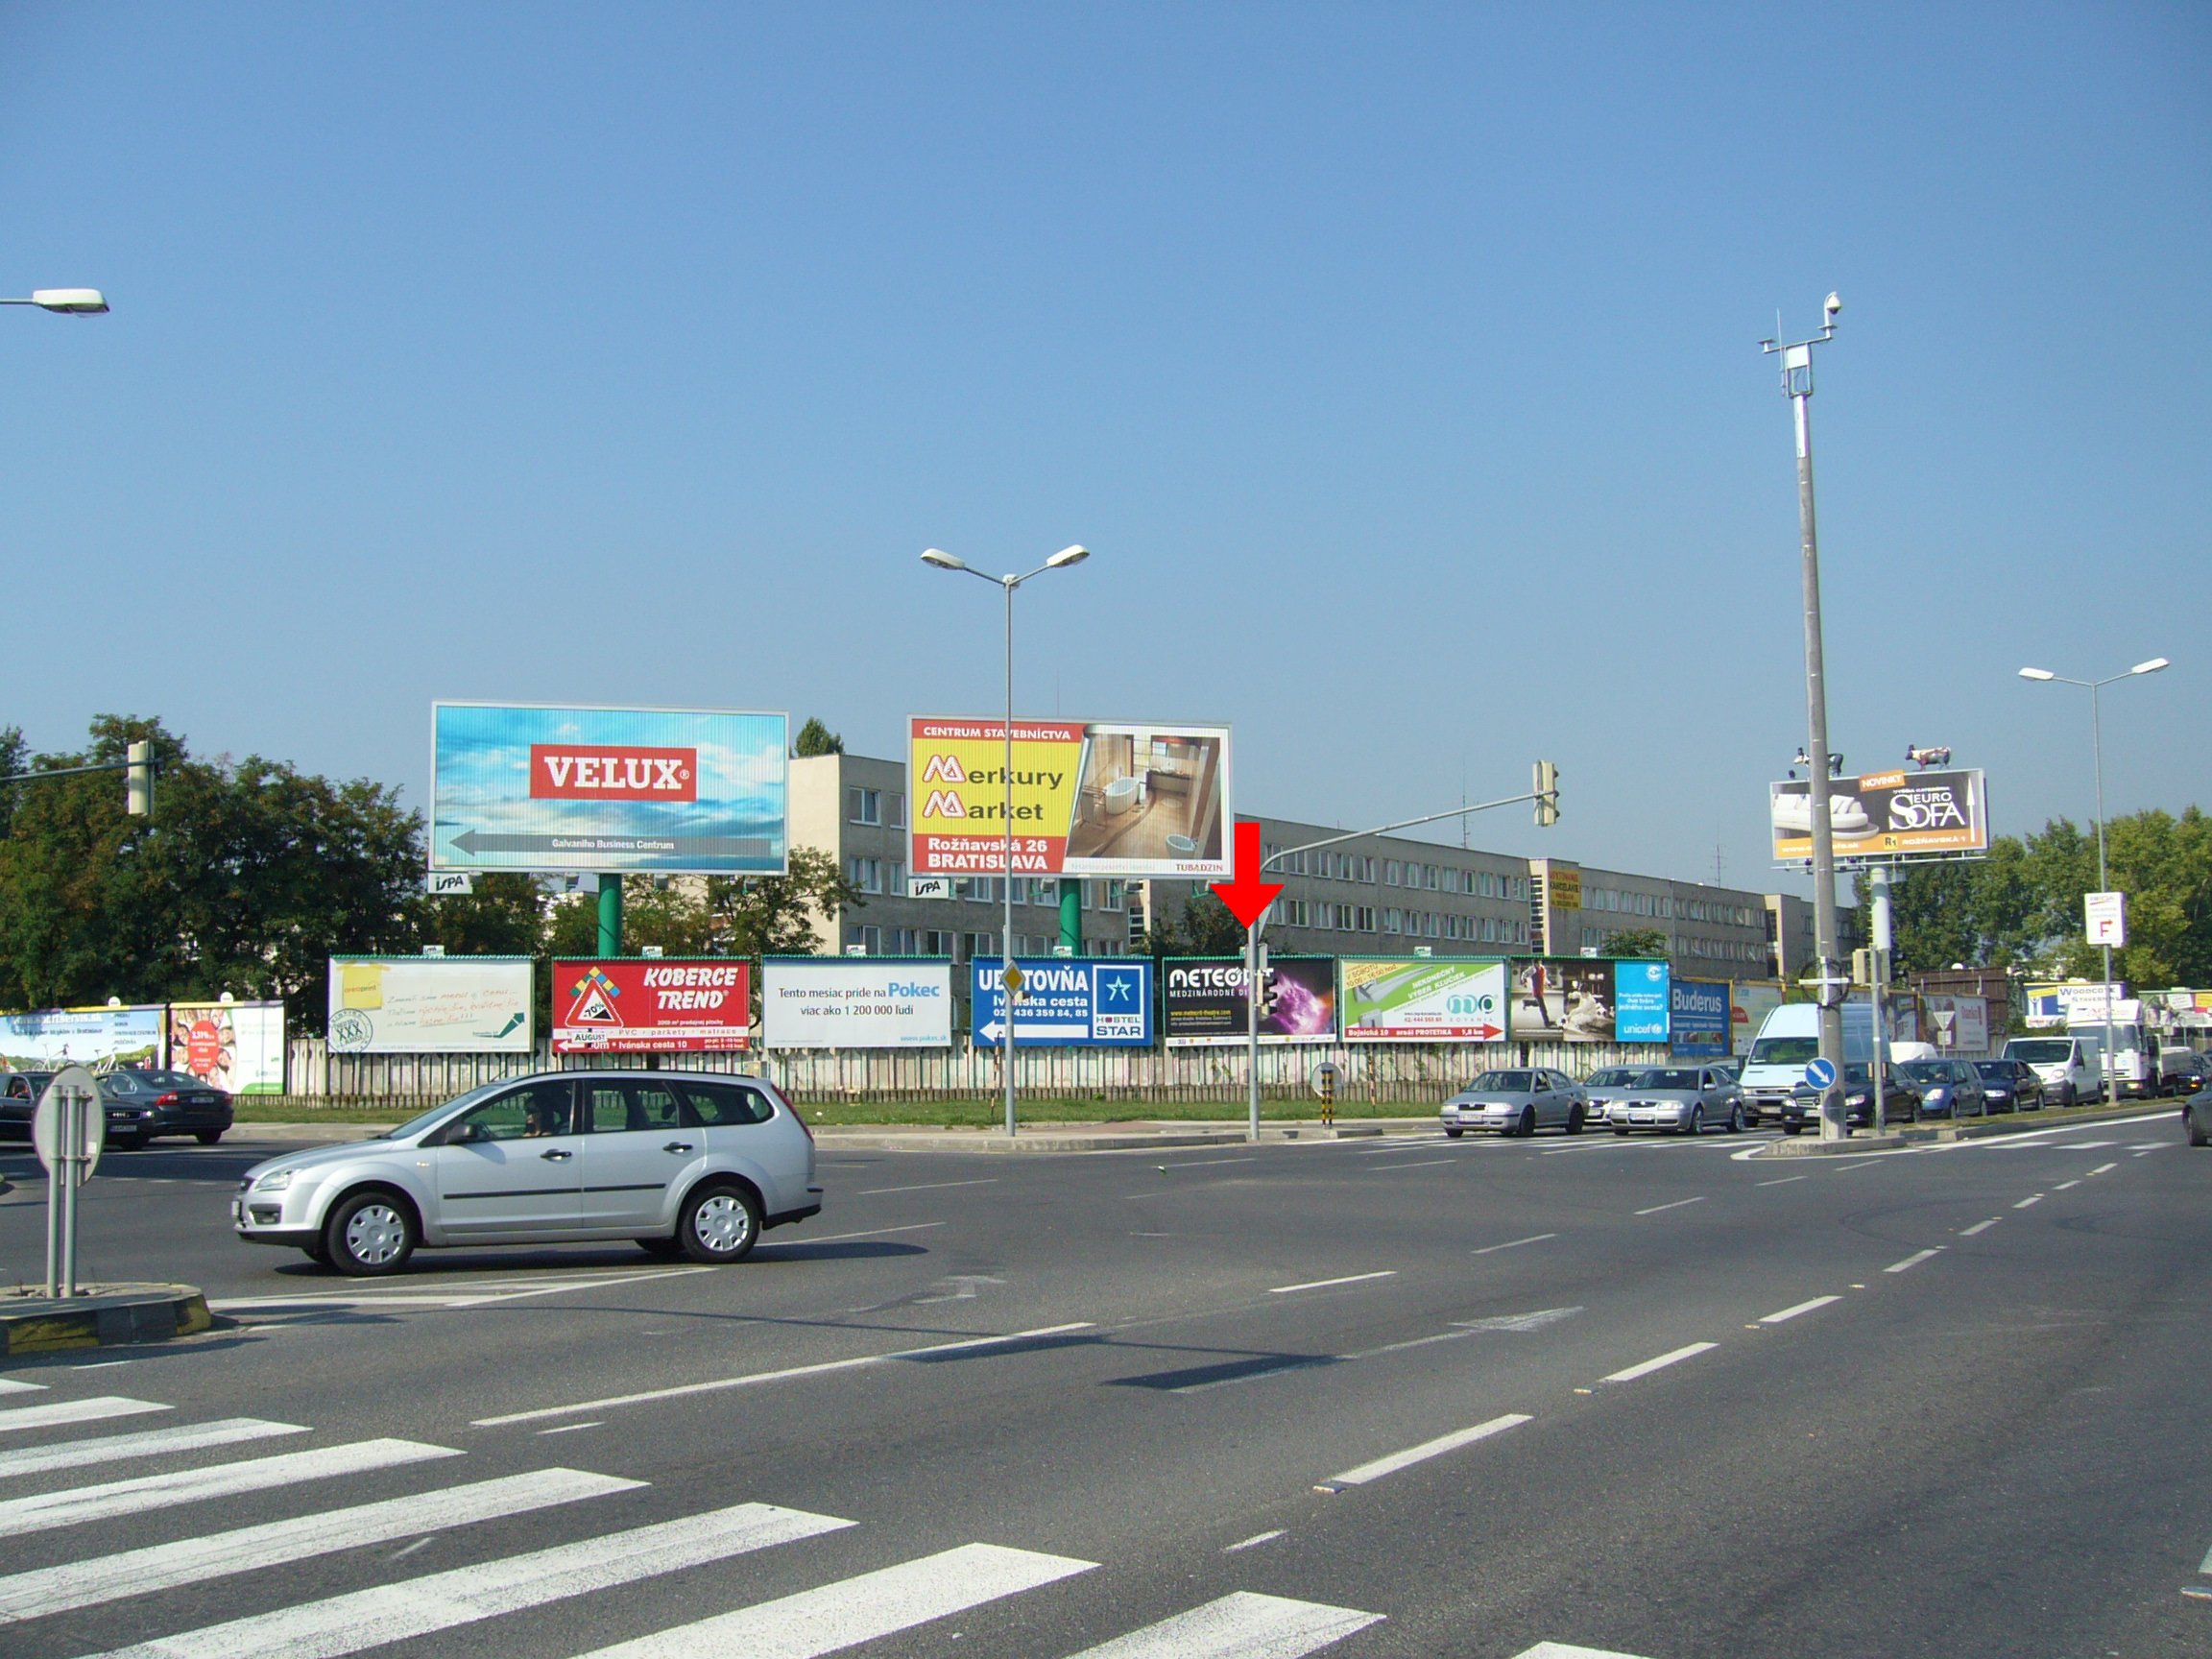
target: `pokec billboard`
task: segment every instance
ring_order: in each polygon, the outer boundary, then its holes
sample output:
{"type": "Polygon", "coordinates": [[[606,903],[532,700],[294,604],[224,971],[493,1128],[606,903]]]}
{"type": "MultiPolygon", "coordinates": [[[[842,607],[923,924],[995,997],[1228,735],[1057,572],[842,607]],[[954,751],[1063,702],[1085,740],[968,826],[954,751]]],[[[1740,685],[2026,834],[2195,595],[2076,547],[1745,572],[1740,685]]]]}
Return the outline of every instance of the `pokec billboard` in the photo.
{"type": "Polygon", "coordinates": [[[751,1046],[750,964],[727,959],[623,958],[554,961],[552,984],[553,1046],[556,1052],[743,1052],[751,1046]]]}
{"type": "MultiPolygon", "coordinates": [[[[1165,1042],[1170,1046],[1233,1045],[1250,1040],[1247,967],[1240,958],[1169,958],[1164,968],[1165,1042]]],[[[1273,955],[1262,976],[1260,1040],[1263,1045],[1334,1042],[1336,1026],[1335,961],[1334,957],[1273,955]]]]}
{"type": "Polygon", "coordinates": [[[1506,1037],[1506,965],[1501,960],[1475,958],[1345,958],[1338,959],[1338,1004],[1345,1042],[1492,1042],[1506,1037]]]}
{"type": "MultiPolygon", "coordinates": [[[[1976,770],[1895,772],[1832,780],[1829,784],[1829,814],[1836,857],[1887,860],[1986,854],[1988,848],[1988,820],[1984,773],[1976,770]]],[[[1810,781],[1799,780],[1770,783],[1772,855],[1779,864],[1800,864],[1813,856],[1810,781]]]]}
{"type": "Polygon", "coordinates": [[[997,718],[913,717],[909,742],[910,873],[916,877],[995,874],[1004,870],[1010,804],[1015,875],[1122,878],[1177,877],[1228,878],[1231,874],[1230,732],[1228,726],[1016,720],[1008,770],[1006,722],[997,718]]]}
{"type": "Polygon", "coordinates": [[[432,871],[469,871],[781,875],[787,871],[787,717],[781,713],[435,703],[429,861],[432,871]]]}
{"type": "Polygon", "coordinates": [[[949,1048],[952,1044],[953,999],[951,964],[947,960],[770,958],[762,963],[761,1038],[765,1048],[949,1048]]]}

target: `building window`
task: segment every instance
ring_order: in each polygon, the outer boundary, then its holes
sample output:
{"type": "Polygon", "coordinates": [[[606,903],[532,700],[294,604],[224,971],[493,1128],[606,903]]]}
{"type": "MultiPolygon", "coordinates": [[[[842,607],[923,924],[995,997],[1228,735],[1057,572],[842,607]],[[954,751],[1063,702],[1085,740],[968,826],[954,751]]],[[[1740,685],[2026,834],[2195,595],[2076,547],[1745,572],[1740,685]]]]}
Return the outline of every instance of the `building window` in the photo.
{"type": "Polygon", "coordinates": [[[883,860],[854,856],[847,859],[847,878],[850,883],[861,893],[879,894],[884,891],[883,878],[884,871],[883,860]]]}
{"type": "Polygon", "coordinates": [[[1383,884],[1395,887],[1402,885],[1402,867],[1400,861],[1393,859],[1383,861],[1383,884]]]}
{"type": "Polygon", "coordinates": [[[848,791],[849,818],[852,823],[866,825],[878,825],[882,824],[882,791],[852,786],[848,791]]]}
{"type": "Polygon", "coordinates": [[[886,793],[884,799],[885,822],[888,827],[903,828],[905,798],[902,792],[893,791],[886,793]]]}
{"type": "Polygon", "coordinates": [[[950,957],[956,954],[957,933],[941,930],[924,930],[920,936],[920,955],[950,957]]]}
{"type": "Polygon", "coordinates": [[[849,926],[845,930],[845,944],[849,950],[856,947],[868,955],[881,954],[882,943],[882,929],[875,926],[849,926]]]}

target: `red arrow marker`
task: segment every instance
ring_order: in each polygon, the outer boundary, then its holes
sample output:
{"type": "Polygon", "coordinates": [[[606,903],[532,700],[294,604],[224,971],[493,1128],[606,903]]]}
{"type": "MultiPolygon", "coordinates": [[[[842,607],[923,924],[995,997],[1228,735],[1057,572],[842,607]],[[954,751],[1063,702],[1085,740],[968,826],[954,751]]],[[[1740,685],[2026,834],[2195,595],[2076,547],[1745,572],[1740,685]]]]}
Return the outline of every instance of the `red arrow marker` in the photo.
{"type": "Polygon", "coordinates": [[[1236,825],[1235,881],[1210,883],[1213,889],[1240,923],[1251,929],[1269,903],[1283,891],[1283,884],[1265,882],[1259,879],[1262,857],[1260,824],[1248,822],[1236,825]]]}

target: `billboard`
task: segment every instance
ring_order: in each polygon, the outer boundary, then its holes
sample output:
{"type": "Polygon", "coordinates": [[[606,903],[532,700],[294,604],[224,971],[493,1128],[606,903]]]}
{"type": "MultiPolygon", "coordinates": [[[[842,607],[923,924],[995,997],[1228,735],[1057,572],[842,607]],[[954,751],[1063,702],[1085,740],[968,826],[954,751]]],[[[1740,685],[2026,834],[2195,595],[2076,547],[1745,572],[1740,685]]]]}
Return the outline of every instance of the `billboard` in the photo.
{"type": "MultiPolygon", "coordinates": [[[[1014,1023],[1015,1046],[1144,1046],[1153,1043],[1151,963],[1148,959],[1051,959],[1017,962],[1022,979],[1014,1023]]],[[[972,1020],[974,1045],[979,1047],[1002,1047],[1005,1036],[1002,964],[995,959],[972,962],[972,1020]]]]}
{"type": "Polygon", "coordinates": [[[769,958],[762,963],[761,1042],[768,1048],[860,1048],[950,1047],[952,1041],[952,965],[945,960],[769,958]]]}
{"type": "Polygon", "coordinates": [[[1988,1000],[1980,996],[1955,996],[1930,995],[1923,998],[1934,1043],[1939,1050],[1972,1054],[1986,1053],[1992,1047],[1988,1000]]]}
{"type": "Polygon", "coordinates": [[[1703,982],[1677,978],[1671,981],[1669,1041],[1671,1053],[1687,1058],[1719,1057],[1729,1053],[1732,1023],[1730,986],[1725,982],[1703,982]]]}
{"type": "Polygon", "coordinates": [[[1492,1042],[1506,1037],[1506,968],[1502,960],[1479,958],[1345,958],[1338,961],[1338,1003],[1345,1041],[1492,1042]]]}
{"type": "Polygon", "coordinates": [[[53,1070],[76,1063],[99,1070],[120,1066],[153,1067],[160,1059],[164,1008],[157,1004],[66,1009],[0,1014],[0,1058],[13,1070],[53,1070]]]}
{"type": "MultiPolygon", "coordinates": [[[[1227,878],[1231,874],[1230,734],[1227,726],[1016,720],[1013,730],[1011,786],[1014,872],[1018,875],[1140,878],[1176,876],[1227,878]]],[[[914,716],[909,743],[910,874],[920,877],[999,873],[1004,869],[1009,787],[1003,719],[914,716]]]]}
{"type": "Polygon", "coordinates": [[[2026,987],[2026,1025],[2036,1029],[2099,1025],[2105,1020],[2108,1000],[2118,1020],[2118,1010],[2129,997],[2126,982],[2067,981],[2063,982],[2030,982],[2026,987]]]}
{"type": "Polygon", "coordinates": [[[333,1055],[417,1052],[530,1054],[534,1051],[532,962],[528,957],[331,957],[328,972],[328,1052],[333,1055]]]}
{"type": "MultiPolygon", "coordinates": [[[[1571,957],[1518,958],[1512,963],[1511,1031],[1515,1041],[1611,1043],[1618,1041],[1616,1021],[1617,965],[1612,959],[1571,957]]],[[[1641,1019],[1649,1022],[1650,1004],[1647,999],[1641,1019]]],[[[1630,1041],[1666,1041],[1663,1033],[1658,1039],[1637,1038],[1630,1041]]],[[[1638,961],[1633,967],[1666,966],[1638,961]]],[[[1664,985],[1660,986],[1660,1006],[1664,1008],[1664,985]]]]}
{"type": "MultiPolygon", "coordinates": [[[[1168,1046],[1232,1045],[1250,1040],[1247,969],[1241,958],[1175,958],[1166,962],[1164,981],[1165,1041],[1168,1046]]],[[[1260,1033],[1262,1044],[1327,1043],[1334,1040],[1336,1025],[1335,960],[1332,957],[1272,955],[1262,974],[1260,1033]]]]}
{"type": "Polygon", "coordinates": [[[188,1072],[212,1086],[235,1094],[282,1094],[286,1078],[284,1007],[281,1001],[226,1002],[177,1002],[168,1005],[166,1017],[167,1068],[188,1072]]]}
{"type": "Polygon", "coordinates": [[[1666,1044],[1670,1038],[1671,1006],[1670,963],[1656,959],[1629,959],[1614,961],[1614,1042],[1624,1044],[1666,1044]]]}
{"type": "MultiPolygon", "coordinates": [[[[1834,780],[1829,783],[1829,810],[1837,858],[1884,859],[1984,854],[1989,847],[1984,774],[1978,770],[1894,772],[1834,780]]],[[[1797,864],[1812,857],[1810,781],[1799,780],[1770,783],[1770,818],[1775,861],[1797,864]]]]}
{"type": "Polygon", "coordinates": [[[1768,1014],[1781,1006],[1785,999],[1784,987],[1777,981],[1731,981],[1730,986],[1730,1010],[1731,1052],[1741,1055],[1748,1053],[1768,1014]]]}
{"type": "Polygon", "coordinates": [[[433,706],[433,761],[429,860],[431,870],[781,875],[787,868],[786,715],[772,713],[438,703],[433,706]]]}
{"type": "Polygon", "coordinates": [[[554,961],[552,986],[553,1048],[557,1052],[743,1052],[751,1046],[750,964],[722,958],[622,958],[554,961]]]}

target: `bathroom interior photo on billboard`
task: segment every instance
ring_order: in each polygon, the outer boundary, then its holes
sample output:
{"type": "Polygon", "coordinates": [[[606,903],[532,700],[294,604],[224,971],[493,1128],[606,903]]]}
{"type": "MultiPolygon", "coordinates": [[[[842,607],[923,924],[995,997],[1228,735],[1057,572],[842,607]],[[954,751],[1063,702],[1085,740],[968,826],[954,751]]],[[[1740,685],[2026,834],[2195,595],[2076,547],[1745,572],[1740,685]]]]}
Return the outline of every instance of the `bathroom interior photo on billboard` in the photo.
{"type": "Polygon", "coordinates": [[[1086,729],[1074,812],[1067,846],[1068,858],[1172,862],[1222,857],[1221,779],[1223,739],[1218,731],[1095,726],[1086,729]]]}

